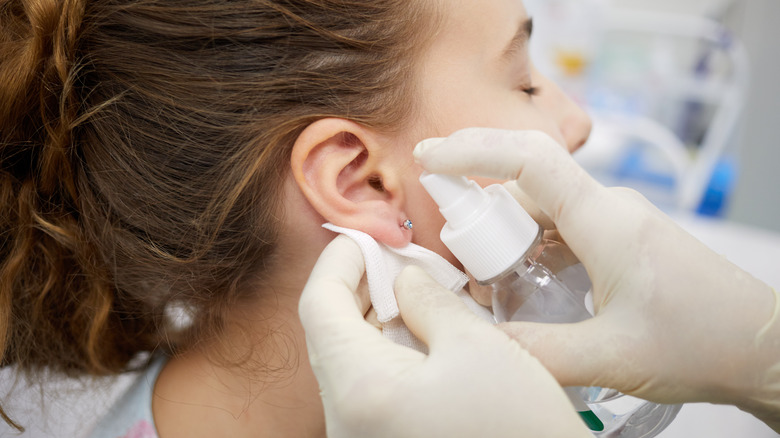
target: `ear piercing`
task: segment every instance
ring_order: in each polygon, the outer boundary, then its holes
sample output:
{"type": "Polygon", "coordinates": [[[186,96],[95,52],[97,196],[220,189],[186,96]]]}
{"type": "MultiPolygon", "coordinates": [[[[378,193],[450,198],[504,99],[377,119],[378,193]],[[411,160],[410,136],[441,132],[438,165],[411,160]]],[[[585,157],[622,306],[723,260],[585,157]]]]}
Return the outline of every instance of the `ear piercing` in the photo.
{"type": "Polygon", "coordinates": [[[403,222],[402,227],[408,230],[412,230],[413,228],[413,224],[411,220],[408,219],[403,222]]]}

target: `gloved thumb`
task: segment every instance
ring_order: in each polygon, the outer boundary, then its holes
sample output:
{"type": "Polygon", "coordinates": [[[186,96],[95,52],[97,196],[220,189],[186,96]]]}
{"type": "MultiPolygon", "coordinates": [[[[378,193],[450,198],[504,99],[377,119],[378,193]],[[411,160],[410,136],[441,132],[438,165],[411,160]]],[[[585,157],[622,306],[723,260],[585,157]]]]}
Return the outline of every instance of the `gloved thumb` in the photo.
{"type": "MultiPolygon", "coordinates": [[[[546,324],[523,322],[510,322],[497,326],[543,364],[562,386],[592,386],[615,387],[624,376],[604,369],[604,363],[614,363],[627,353],[624,348],[637,344],[629,341],[630,335],[616,335],[611,330],[602,330],[604,321],[591,319],[577,324],[546,324]],[[603,361],[606,356],[614,360],[603,361]]],[[[472,313],[455,294],[441,286],[418,267],[411,266],[404,269],[396,280],[395,289],[404,322],[415,335],[428,345],[431,354],[444,350],[450,354],[461,351],[466,339],[490,339],[495,333],[494,327],[472,313]]],[[[487,342],[479,342],[463,354],[475,354],[475,349],[491,347],[487,342]]]]}
{"type": "Polygon", "coordinates": [[[397,346],[385,340],[377,329],[364,320],[360,299],[355,294],[364,272],[363,256],[357,244],[346,236],[339,235],[323,251],[310,276],[299,301],[299,315],[306,334],[309,358],[324,395],[332,397],[332,393],[349,389],[357,385],[353,380],[360,376],[355,372],[356,364],[380,366],[384,358],[397,346]]]}
{"type": "Polygon", "coordinates": [[[608,319],[604,315],[575,324],[552,324],[525,322],[511,322],[501,323],[497,327],[506,333],[539,360],[557,380],[561,386],[590,386],[610,388],[626,388],[630,385],[636,385],[634,370],[642,364],[633,363],[632,347],[642,342],[630,333],[607,328],[608,319]],[[611,368],[606,370],[604,364],[622,364],[619,369],[611,368]]]}
{"type": "Polygon", "coordinates": [[[440,348],[447,349],[453,346],[456,351],[458,345],[462,344],[464,337],[487,336],[494,333],[493,327],[470,311],[458,296],[438,283],[419,267],[413,266],[407,266],[397,278],[395,284],[395,291],[399,307],[405,323],[409,329],[433,351],[440,348]]]}

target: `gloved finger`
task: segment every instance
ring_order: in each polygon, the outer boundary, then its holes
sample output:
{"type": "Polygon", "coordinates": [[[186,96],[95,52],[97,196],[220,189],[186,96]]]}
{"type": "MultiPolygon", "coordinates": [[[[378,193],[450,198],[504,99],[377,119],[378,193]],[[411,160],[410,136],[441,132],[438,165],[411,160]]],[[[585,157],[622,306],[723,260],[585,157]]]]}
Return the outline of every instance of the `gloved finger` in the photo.
{"type": "Polygon", "coordinates": [[[548,135],[538,131],[516,131],[486,128],[468,128],[457,132],[442,141],[422,141],[415,149],[415,158],[427,172],[457,175],[473,175],[517,181],[519,188],[538,204],[539,208],[559,225],[561,207],[569,204],[568,199],[578,199],[580,194],[587,194],[593,185],[599,185],[573,160],[569,154],[548,135]]]}
{"type": "Polygon", "coordinates": [[[313,325],[324,321],[318,315],[332,313],[323,310],[331,310],[341,317],[346,317],[353,320],[362,320],[362,315],[359,311],[355,293],[363,276],[365,268],[362,253],[356,243],[346,236],[339,235],[324,249],[315,265],[303,290],[299,303],[299,314],[306,330],[318,328],[313,325]]]}
{"type": "MultiPolygon", "coordinates": [[[[501,151],[501,144],[510,141],[513,148],[518,148],[518,141],[524,141],[523,137],[539,134],[531,131],[509,131],[485,128],[469,128],[457,132],[446,138],[435,138],[426,140],[417,145],[414,152],[415,158],[424,169],[432,173],[468,176],[481,176],[505,180],[515,180],[518,170],[510,163],[504,162],[501,151]],[[512,132],[512,138],[507,138],[505,134],[512,132]]],[[[504,185],[535,221],[547,229],[554,229],[554,224],[550,219],[522,189],[511,181],[504,185]]]]}
{"type": "Polygon", "coordinates": [[[547,214],[543,212],[533,199],[520,188],[515,181],[510,181],[503,184],[503,185],[507,190],[520,204],[533,219],[545,230],[553,230],[557,227],[547,214]]]}
{"type": "MultiPolygon", "coordinates": [[[[356,356],[363,357],[365,351],[387,342],[376,328],[366,322],[355,295],[365,269],[362,254],[356,243],[346,236],[340,235],[327,246],[320,256],[301,295],[298,308],[300,319],[306,333],[309,358],[321,384],[326,384],[340,375],[353,364],[356,356]]],[[[367,360],[381,360],[370,356],[367,360]]]]}
{"type": "MultiPolygon", "coordinates": [[[[506,180],[516,180],[520,172],[522,162],[518,162],[516,153],[532,144],[542,143],[555,145],[554,141],[547,135],[537,131],[517,131],[489,128],[467,128],[456,132],[444,139],[429,139],[418,144],[414,151],[415,160],[428,172],[455,175],[473,175],[506,180]]],[[[554,146],[561,150],[561,146],[554,146]]]]}
{"type": "Polygon", "coordinates": [[[431,353],[439,348],[447,349],[453,343],[460,343],[464,337],[479,336],[480,331],[485,330],[493,332],[492,326],[474,315],[454,293],[441,286],[423,270],[413,265],[405,268],[397,278],[395,284],[395,291],[400,311],[405,324],[416,336],[428,346],[431,353]]]}

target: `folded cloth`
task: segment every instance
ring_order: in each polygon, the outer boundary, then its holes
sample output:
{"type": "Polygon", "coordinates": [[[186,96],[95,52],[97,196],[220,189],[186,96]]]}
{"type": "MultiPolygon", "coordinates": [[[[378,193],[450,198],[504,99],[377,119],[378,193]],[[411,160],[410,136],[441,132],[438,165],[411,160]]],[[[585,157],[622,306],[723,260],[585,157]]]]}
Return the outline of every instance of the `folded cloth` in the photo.
{"type": "Polygon", "coordinates": [[[420,267],[441,285],[457,294],[476,315],[493,322],[492,314],[486,309],[480,306],[463,289],[468,282],[468,276],[438,254],[425,248],[411,243],[402,248],[392,248],[378,242],[367,234],[357,230],[340,227],[328,223],[322,226],[327,229],[347,236],[354,240],[362,251],[366,268],[366,274],[370,298],[382,327],[383,335],[397,343],[427,353],[427,348],[417,337],[412,334],[403,322],[395,296],[393,287],[396,278],[404,267],[412,265],[420,267]]]}

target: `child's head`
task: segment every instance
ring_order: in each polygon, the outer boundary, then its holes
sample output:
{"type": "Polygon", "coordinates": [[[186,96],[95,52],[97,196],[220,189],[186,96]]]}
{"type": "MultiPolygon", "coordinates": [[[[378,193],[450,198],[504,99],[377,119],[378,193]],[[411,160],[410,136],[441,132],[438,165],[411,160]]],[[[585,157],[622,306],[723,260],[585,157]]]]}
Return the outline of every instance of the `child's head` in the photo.
{"type": "Polygon", "coordinates": [[[6,362],[103,373],[119,371],[136,351],[154,348],[161,344],[165,305],[174,300],[194,309],[206,328],[219,322],[222,310],[238,298],[249,278],[256,280],[272,262],[283,212],[282,187],[290,168],[291,145],[306,126],[323,117],[345,118],[383,132],[398,130],[414,115],[416,54],[425,42],[433,12],[430,2],[414,0],[345,1],[40,0],[8,2],[0,8],[0,145],[2,201],[0,206],[2,329],[6,362]]]}
{"type": "Polygon", "coordinates": [[[477,126],[511,129],[544,131],[571,152],[583,145],[591,129],[590,118],[554,84],[534,69],[527,49],[533,25],[520,0],[450,0],[424,2],[437,5],[432,19],[423,25],[422,31],[434,30],[426,45],[419,46],[419,61],[411,75],[415,92],[413,105],[408,109],[416,114],[399,132],[383,133],[321,120],[309,125],[293,148],[293,171],[299,186],[313,206],[330,222],[364,231],[388,245],[401,247],[411,239],[416,243],[439,252],[453,262],[457,263],[438,238],[443,221],[438,209],[417,182],[421,169],[412,162],[412,148],[420,140],[431,137],[445,137],[460,129],[477,126]],[[414,232],[407,231],[399,226],[408,218],[414,222],[414,232]],[[335,137],[334,132],[346,133],[350,136],[335,137]],[[371,187],[371,180],[380,187],[371,187]]]}
{"type": "Polygon", "coordinates": [[[530,23],[519,0],[285,0],[94,0],[10,1],[0,8],[0,225],[0,306],[0,341],[4,362],[102,374],[121,370],[136,352],[186,343],[217,332],[227,310],[265,280],[276,281],[282,263],[313,235],[309,251],[316,255],[327,232],[317,227],[323,221],[360,229],[389,245],[400,246],[411,240],[449,256],[437,238],[443,221],[417,181],[420,171],[412,161],[411,150],[417,141],[472,126],[544,130],[572,149],[582,144],[590,127],[586,116],[531,67],[526,46],[530,23]],[[178,339],[167,329],[166,307],[175,302],[194,312],[196,333],[178,339]],[[415,222],[414,232],[400,228],[407,217],[415,222]]]}

